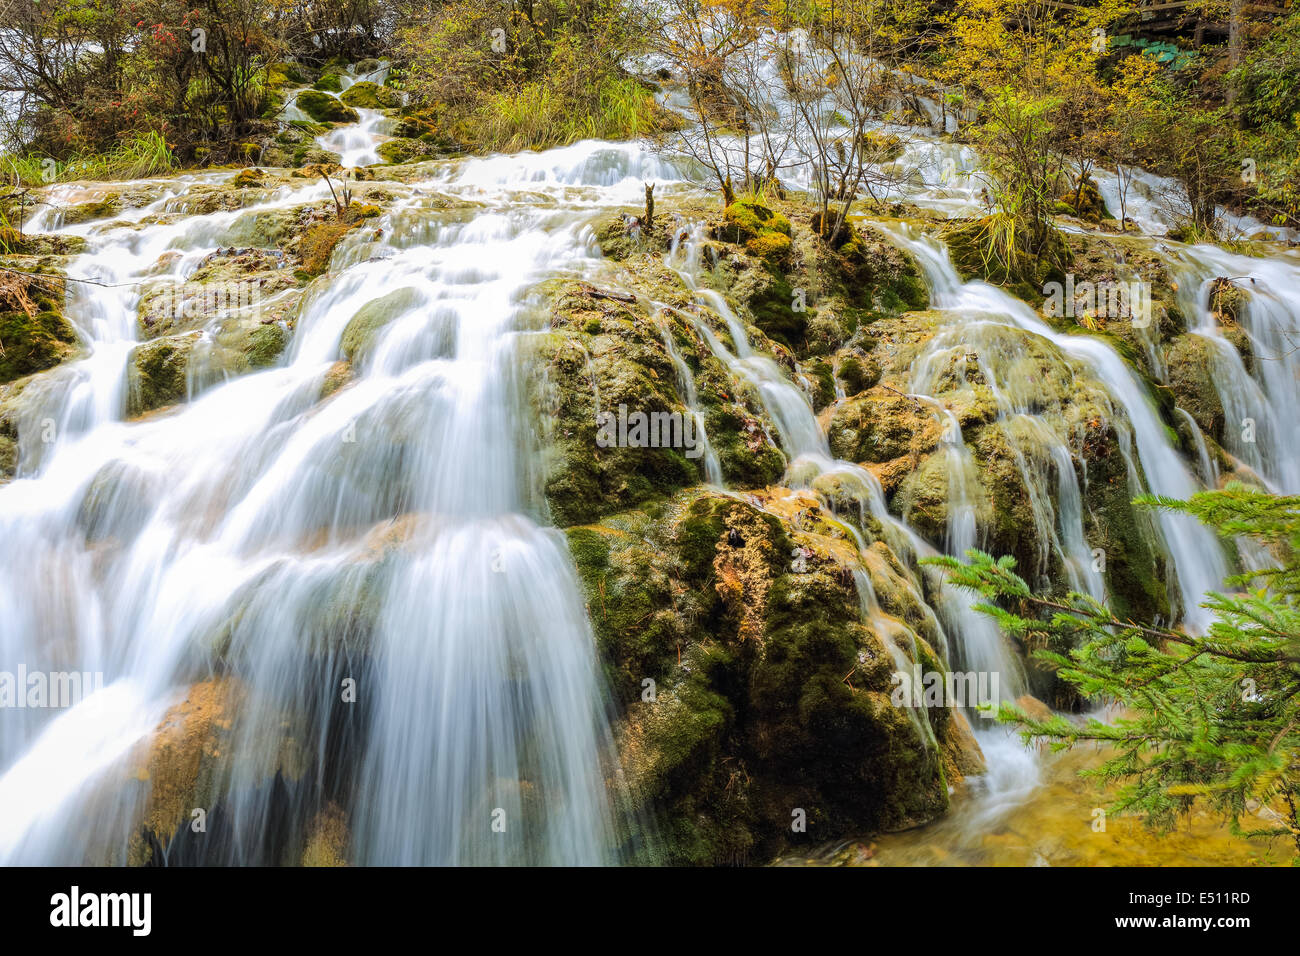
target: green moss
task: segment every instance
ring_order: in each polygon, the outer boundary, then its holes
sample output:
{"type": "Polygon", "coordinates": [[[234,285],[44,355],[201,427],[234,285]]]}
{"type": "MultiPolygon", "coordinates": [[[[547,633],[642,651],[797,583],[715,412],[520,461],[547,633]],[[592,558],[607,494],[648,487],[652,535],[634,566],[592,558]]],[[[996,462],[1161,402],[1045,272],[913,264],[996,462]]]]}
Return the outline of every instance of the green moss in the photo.
{"type": "Polygon", "coordinates": [[[31,317],[22,311],[0,312],[0,344],[3,348],[0,358],[0,383],[53,367],[74,353],[78,336],[49,298],[42,298],[36,303],[43,309],[31,317]]]}
{"type": "Polygon", "coordinates": [[[118,214],[122,206],[121,197],[115,193],[98,200],[67,207],[63,212],[63,223],[68,224],[74,224],[97,219],[106,218],[118,214]]]}
{"type": "Polygon", "coordinates": [[[241,170],[232,177],[228,185],[236,189],[253,188],[263,188],[265,184],[264,175],[261,170],[254,168],[246,168],[241,170]]]}
{"type": "Polygon", "coordinates": [[[880,363],[871,356],[849,356],[839,364],[839,377],[843,383],[846,395],[852,396],[872,387],[878,382],[881,376],[880,363]]]}
{"type": "Polygon", "coordinates": [[[268,70],[268,82],[273,86],[281,86],[289,84],[302,84],[306,82],[306,78],[298,64],[288,61],[282,61],[271,66],[268,70]]]}
{"type": "Polygon", "coordinates": [[[313,86],[313,90],[331,93],[338,93],[342,90],[341,76],[336,72],[324,72],[313,86]]]}
{"type": "Polygon", "coordinates": [[[737,289],[738,295],[747,293],[746,304],[753,318],[754,324],[770,337],[792,348],[798,345],[803,339],[808,321],[809,312],[795,310],[796,297],[794,289],[784,273],[772,263],[764,263],[761,268],[752,272],[750,282],[737,289]]]}
{"type": "Polygon", "coordinates": [[[790,238],[792,234],[790,221],[783,215],[754,200],[738,199],[725,208],[723,215],[724,222],[714,230],[718,238],[733,242],[744,242],[774,233],[790,238]]]}
{"type": "Polygon", "coordinates": [[[351,108],[333,96],[312,90],[306,90],[298,94],[296,101],[298,107],[315,121],[323,123],[353,123],[359,121],[359,115],[351,108]]]}
{"type": "Polygon", "coordinates": [[[428,144],[416,139],[406,138],[395,138],[379,144],[377,151],[384,162],[395,165],[419,161],[436,155],[436,149],[428,144]]]}
{"type": "Polygon", "coordinates": [[[312,223],[303,236],[301,248],[302,266],[299,272],[302,278],[311,278],[322,274],[328,270],[332,253],[337,245],[351,228],[348,224],[334,221],[312,223]]]}
{"type": "Polygon", "coordinates": [[[792,243],[789,236],[774,232],[770,232],[746,241],[746,249],[750,254],[762,259],[773,262],[779,261],[788,256],[792,248],[792,243]]]}
{"type": "Polygon", "coordinates": [[[244,349],[249,366],[254,369],[270,367],[275,364],[287,346],[290,338],[288,330],[278,323],[266,323],[253,330],[244,349]]]}
{"type": "Polygon", "coordinates": [[[628,305],[588,297],[574,284],[564,283],[550,300],[554,335],[536,341],[538,368],[546,374],[530,387],[538,421],[546,425],[547,461],[544,488],[555,520],[562,525],[588,523],[601,515],[640,504],[701,480],[702,457],[687,457],[686,447],[602,447],[598,440],[597,412],[616,414],[621,405],[630,413],[673,414],[690,419],[674,387],[675,371],[656,326],[628,305]]]}
{"type": "Polygon", "coordinates": [[[153,340],[135,348],[132,353],[128,373],[128,415],[133,416],[185,400],[188,393],[188,371],[191,355],[198,340],[197,333],[188,333],[153,340]]]}
{"type": "Polygon", "coordinates": [[[16,473],[19,461],[19,451],[17,443],[14,439],[6,435],[0,435],[0,481],[12,479],[16,473]]]}
{"type": "Polygon", "coordinates": [[[779,482],[786,466],[786,458],[768,439],[758,420],[743,406],[732,403],[718,403],[708,407],[706,413],[706,431],[710,438],[710,443],[718,458],[724,481],[730,488],[762,488],[779,482]]]}
{"type": "Polygon", "coordinates": [[[401,106],[402,97],[399,92],[369,81],[363,81],[354,84],[341,94],[340,99],[344,104],[354,108],[377,109],[387,109],[401,106]]]}
{"type": "MultiPolygon", "coordinates": [[[[828,438],[832,452],[842,459],[858,462],[885,463],[907,455],[916,457],[935,449],[940,429],[936,417],[928,408],[907,397],[880,389],[851,397],[837,406],[828,428],[828,438]]],[[[843,373],[845,363],[841,363],[841,377],[843,373]]]]}
{"type": "Polygon", "coordinates": [[[892,663],[878,637],[861,624],[853,579],[809,538],[813,558],[799,571],[787,558],[796,540],[777,517],[723,495],[689,493],[676,499],[658,520],[631,512],[570,533],[571,546],[587,589],[592,620],[627,708],[619,748],[631,790],[659,811],[662,863],[743,862],[771,851],[787,840],[823,840],[851,831],[911,825],[942,812],[948,800],[938,753],[924,748],[904,713],[887,702],[892,663]],[[803,838],[790,833],[791,810],[798,806],[807,811],[811,832],[803,838]],[[643,697],[644,678],[655,680],[656,699],[643,697]]]}
{"type": "Polygon", "coordinates": [[[419,303],[422,299],[415,289],[404,286],[366,304],[348,322],[341,337],[341,350],[345,360],[353,364],[361,362],[368,356],[380,331],[396,318],[419,303]]]}
{"type": "Polygon", "coordinates": [[[809,364],[806,369],[813,383],[813,406],[815,411],[819,411],[834,402],[836,397],[836,385],[834,371],[829,362],[822,360],[818,360],[809,364]]]}
{"type": "Polygon", "coordinates": [[[1201,336],[1189,333],[1175,337],[1167,346],[1164,355],[1169,385],[1176,397],[1177,403],[1191,415],[1203,433],[1217,442],[1223,443],[1225,415],[1220,396],[1212,378],[1214,355],[1208,342],[1201,336]]]}

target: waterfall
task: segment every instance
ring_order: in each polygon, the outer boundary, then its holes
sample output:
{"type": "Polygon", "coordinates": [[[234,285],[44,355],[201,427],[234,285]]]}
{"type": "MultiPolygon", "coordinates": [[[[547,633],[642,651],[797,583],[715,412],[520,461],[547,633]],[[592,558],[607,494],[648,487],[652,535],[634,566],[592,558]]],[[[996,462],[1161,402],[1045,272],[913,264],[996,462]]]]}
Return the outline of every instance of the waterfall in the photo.
{"type": "MultiPolygon", "coordinates": [[[[111,296],[72,295],[67,306],[86,342],[88,357],[60,371],[75,385],[38,400],[36,413],[69,425],[0,492],[0,521],[7,538],[0,588],[13,612],[0,623],[0,652],[30,668],[102,670],[105,687],[63,711],[27,711],[0,736],[0,858],[9,863],[122,862],[148,789],[122,776],[167,712],[204,679],[236,681],[242,696],[228,735],[235,759],[213,793],[230,836],[209,849],[182,829],[166,858],[199,862],[274,863],[286,837],[272,832],[287,811],[298,837],[324,796],[350,793],[355,861],[373,863],[597,863],[614,861],[619,780],[603,680],[580,589],[563,536],[550,527],[525,454],[533,428],[522,392],[522,337],[546,324],[529,292],[545,276],[594,266],[587,211],[513,201],[512,189],[538,189],[532,157],[466,162],[444,181],[410,185],[382,223],[383,238],[350,238],[334,255],[339,272],[309,289],[299,307],[293,344],[280,365],[214,386],[168,414],[124,423],[121,399],[139,283],[169,249],[180,252],[167,273],[179,280],[216,247],[231,243],[244,216],[323,197],[320,183],[278,194],[260,205],[129,230],[110,222],[86,231],[88,249],[68,271],[123,284],[111,296]],[[377,297],[401,294],[349,385],[317,403],[348,322],[377,297]],[[434,188],[495,198],[470,217],[423,199],[434,188]],[[92,812],[104,823],[90,840],[74,822],[92,812]]],[[[606,203],[625,202],[627,184],[657,162],[635,147],[589,144],[568,150],[557,179],[603,190],[606,203]]]]}
{"type": "MultiPolygon", "coordinates": [[[[1157,494],[1183,500],[1200,488],[1178,453],[1137,377],[1108,343],[1093,337],[1054,332],[1029,306],[1000,289],[981,281],[961,282],[942,244],[910,227],[881,225],[881,230],[914,256],[923,269],[931,289],[932,305],[950,314],[1010,325],[1050,341],[1061,353],[1086,365],[1124,414],[1131,431],[1148,489],[1157,494]]],[[[1202,633],[1213,617],[1200,605],[1206,593],[1219,588],[1229,571],[1223,550],[1213,533],[1189,515],[1161,511],[1157,520],[1174,572],[1185,626],[1202,633]]]]}
{"type": "MultiPolygon", "coordinates": [[[[293,339],[276,366],[231,378],[194,379],[182,406],[128,421],[128,384],[144,283],[181,285],[217,248],[244,243],[253,218],[330,198],[324,182],[283,187],[241,209],[188,215],[190,201],[229,173],[201,173],[148,182],[159,198],[96,223],[64,224],[59,207],[100,197],[98,187],[55,186],[27,229],[85,238],[86,250],[69,261],[68,311],[84,354],[33,381],[24,397],[18,478],[1,487],[0,656],[31,669],[104,675],[70,708],[11,711],[0,725],[0,863],[124,863],[153,788],[138,772],[168,715],[202,702],[195,688],[211,682],[239,703],[226,714],[231,760],[207,796],[221,809],[210,845],[180,829],[159,862],[292,863],[314,815],[336,800],[349,808],[350,860],[373,865],[617,863],[629,829],[601,662],[565,537],[551,526],[535,477],[536,425],[525,392],[529,338],[548,326],[537,286],[555,275],[586,275],[600,266],[590,223],[638,202],[644,182],[687,191],[692,170],[643,144],[585,141],[549,151],[431,163],[417,183],[385,182],[395,198],[373,232],[349,234],[293,311],[293,339]],[[371,343],[350,359],[352,381],[322,397],[354,319],[380,302],[386,311],[371,343]]],[[[851,569],[862,621],[878,633],[896,669],[920,680],[920,631],[936,635],[948,667],[998,675],[1000,704],[1030,692],[1020,653],[974,601],[917,560],[981,547],[981,485],[958,416],[938,398],[944,375],[982,376],[1025,489],[1039,552],[1024,574],[1038,583],[1059,567],[1069,588],[1103,600],[1106,586],[1085,534],[1085,487],[1065,431],[1040,413],[1012,365],[1024,335],[1051,344],[1083,386],[1105,393],[1133,491],[1184,498],[1219,475],[1206,435],[1179,409],[1197,448],[1198,476],[1175,448],[1142,382],[1105,340],[1055,332],[1029,306],[990,284],[960,280],[942,244],[909,225],[870,223],[920,264],[940,326],[915,359],[905,395],[936,418],[947,510],[941,538],[929,541],[890,507],[879,479],[862,465],[838,459],[796,373],[762,350],[726,297],[703,281],[698,225],[665,258],[695,302],[677,310],[734,380],[752,387],[788,460],[784,485],[859,514],[846,524],[861,564],[851,569]],[[901,581],[926,618],[915,628],[884,611],[874,587],[885,544],[899,560],[901,581]]],[[[1300,401],[1296,259],[1253,259],[1213,247],[1160,246],[1178,281],[1189,332],[1212,343],[1210,375],[1231,426],[1250,418],[1256,439],[1226,430],[1227,451],[1277,491],[1300,492],[1300,450],[1289,415],[1300,401]],[[1227,277],[1244,293],[1238,318],[1254,357],[1249,370],[1208,306],[1209,287],[1227,277]]],[[[884,194],[950,216],[979,211],[978,157],[967,147],[907,132],[898,164],[911,172],[884,194]]],[[[1154,516],[1185,626],[1202,632],[1211,618],[1198,604],[1229,572],[1221,542],[1185,514],[1154,516]]],[[[1005,811],[1039,782],[1037,760],[1013,735],[967,709],[989,766],[980,819],[1005,811]]],[[[681,399],[703,437],[705,481],[724,492],[722,467],[708,439],[693,376],[656,301],[645,320],[657,323],[681,399]]],[[[387,120],[381,110],[358,109],[359,122],[334,127],[316,140],[350,167],[377,162],[387,120]]],[[[940,748],[924,707],[907,714],[926,753],[940,748]]],[[[1132,218],[1161,232],[1161,212],[1138,195],[1132,218]]],[[[342,75],[341,86],[384,77],[378,72],[342,75]]]]}
{"type": "Polygon", "coordinates": [[[1224,448],[1252,471],[1272,491],[1287,494],[1300,493],[1300,448],[1294,423],[1294,411],[1300,404],[1300,263],[1294,256],[1264,259],[1240,255],[1209,245],[1185,246],[1165,242],[1156,248],[1178,280],[1179,306],[1186,319],[1188,331],[1207,340],[1213,356],[1207,370],[1224,409],[1224,448]],[[1224,331],[1209,305],[1213,285],[1225,279],[1241,294],[1237,323],[1246,336],[1253,368],[1248,371],[1237,348],[1225,338],[1224,331]]]}

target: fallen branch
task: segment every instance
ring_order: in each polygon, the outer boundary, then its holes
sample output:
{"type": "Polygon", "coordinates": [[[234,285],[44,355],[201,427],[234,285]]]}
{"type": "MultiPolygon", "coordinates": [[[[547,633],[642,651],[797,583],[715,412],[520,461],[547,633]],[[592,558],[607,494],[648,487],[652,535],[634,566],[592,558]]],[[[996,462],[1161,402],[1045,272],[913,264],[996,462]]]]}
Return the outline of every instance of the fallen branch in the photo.
{"type": "Polygon", "coordinates": [[[921,402],[911,395],[902,392],[885,384],[881,383],[880,387],[899,396],[909,400],[913,403],[917,410],[924,411],[924,407],[921,402]]]}
{"type": "Polygon", "coordinates": [[[637,300],[635,295],[623,293],[601,290],[589,285],[583,284],[581,287],[581,291],[592,298],[612,300],[625,303],[635,303],[637,300]]]}

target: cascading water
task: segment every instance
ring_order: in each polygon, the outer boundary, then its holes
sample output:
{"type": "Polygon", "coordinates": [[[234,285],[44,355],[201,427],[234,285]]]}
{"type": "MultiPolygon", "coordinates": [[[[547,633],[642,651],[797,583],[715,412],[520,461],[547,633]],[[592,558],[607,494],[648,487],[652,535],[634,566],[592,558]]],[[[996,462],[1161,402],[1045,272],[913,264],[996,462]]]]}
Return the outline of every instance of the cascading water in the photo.
{"type": "MultiPolygon", "coordinates": [[[[1000,322],[1048,340],[1063,354],[1084,364],[1119,406],[1129,424],[1147,486],[1156,494],[1179,499],[1191,496],[1199,487],[1171,442],[1151,402],[1133,372],[1107,343],[1091,337],[1056,333],[1024,303],[1000,289],[983,282],[962,283],[942,246],[936,240],[903,226],[880,228],[915,258],[925,272],[934,305],[953,315],[1000,322]]],[[[1203,631],[1211,616],[1200,604],[1205,594],[1220,587],[1229,570],[1224,554],[1213,533],[1185,514],[1161,512],[1157,518],[1174,571],[1184,621],[1191,630],[1203,631]]]]}
{"type": "MultiPolygon", "coordinates": [[[[283,189],[247,208],[138,225],[147,217],[183,211],[189,193],[218,179],[209,174],[156,182],[163,197],[102,223],[64,227],[52,205],[28,228],[84,236],[89,246],[67,272],[101,284],[74,284],[67,306],[89,354],[44,377],[25,399],[19,478],[0,489],[0,523],[7,541],[0,592],[13,612],[0,621],[0,653],[34,667],[104,673],[104,687],[62,713],[29,710],[1,725],[0,860],[7,862],[122,862],[149,790],[123,777],[170,708],[212,675],[239,681],[229,740],[238,758],[216,786],[227,836],[215,853],[180,832],[161,858],[173,862],[279,862],[286,838],[271,833],[287,812],[298,839],[312,815],[337,797],[352,809],[353,860],[366,863],[596,863],[616,860],[623,839],[619,776],[593,637],[564,539],[548,525],[531,466],[531,425],[523,392],[528,337],[547,323],[528,292],[549,275],[595,268],[589,221],[600,211],[635,203],[644,180],[670,188],[688,177],[643,147],[585,142],[542,153],[433,164],[419,183],[389,184],[400,197],[381,222],[382,237],[352,237],[334,254],[335,275],[309,289],[298,310],[290,353],[282,366],[194,389],[189,404],[166,415],[123,422],[141,282],[182,282],[215,247],[236,243],[247,216],[329,198],[323,182],[283,189]],[[381,297],[389,320],[353,365],[354,381],[320,401],[350,321],[381,297]],[[92,840],[70,822],[93,813],[102,822],[92,840]],[[50,420],[55,441],[40,441],[32,424],[50,420]]],[[[1104,597],[1084,532],[1084,504],[1067,437],[1037,414],[1009,367],[1008,329],[1043,338],[1102,385],[1125,442],[1132,488],[1183,498],[1198,487],[1134,374],[1104,341],[1054,332],[1029,307],[990,285],[960,281],[940,244],[909,227],[874,224],[920,263],[944,326],[915,363],[907,397],[931,409],[941,426],[948,506],[943,550],[956,556],[981,543],[978,483],[958,418],[936,398],[941,378],[973,348],[1025,485],[1041,550],[1037,574],[1059,567],[1072,589],[1104,597]]],[[[966,596],[912,566],[939,551],[889,508],[879,481],[862,466],[835,458],[806,394],[772,357],[758,352],[726,298],[699,282],[698,229],[669,258],[704,313],[683,313],[730,375],[755,390],[788,457],[787,486],[821,495],[829,481],[878,527],[952,667],[998,674],[1002,702],[1027,692],[1016,651],[966,596]]],[[[1171,252],[1191,330],[1221,343],[1212,375],[1228,416],[1254,417],[1263,438],[1227,449],[1279,490],[1300,485],[1300,459],[1285,414],[1296,402],[1294,261],[1246,258],[1201,245],[1171,252]],[[1247,299],[1241,317],[1257,363],[1249,375],[1205,306],[1210,280],[1235,276],[1247,299]]],[[[956,216],[981,208],[971,150],[906,133],[899,164],[914,171],[885,194],[956,216]]],[[[1157,517],[1187,626],[1204,628],[1201,594],[1220,585],[1228,567],[1217,540],[1183,515],[1157,517]]],[[[1039,781],[1033,753],[968,712],[990,767],[977,820],[1004,812],[1039,781]]],[[[869,571],[880,554],[851,526],[862,564],[854,572],[863,617],[881,636],[897,668],[919,678],[918,631],[881,610],[869,571]]],[[[317,141],[351,167],[377,161],[384,114],[360,109],[361,122],[334,128],[317,141]]],[[[684,406],[704,429],[690,369],[662,330],[684,406]]],[[[908,712],[923,748],[938,749],[924,709],[908,712]]],[[[705,436],[704,478],[721,486],[722,469],[705,436]]],[[[1202,438],[1201,478],[1217,469],[1202,438]]],[[[1157,217],[1138,203],[1138,222],[1157,217]]]]}
{"type": "MultiPolygon", "coordinates": [[[[512,186],[546,177],[584,188],[614,181],[603,201],[621,201],[648,163],[640,149],[588,144],[545,159],[463,164],[439,187],[503,199],[470,218],[421,199],[428,186],[415,186],[383,222],[383,238],[336,251],[335,263],[352,263],[303,300],[288,364],[217,386],[169,416],[124,424],[120,399],[139,293],[126,287],[171,247],[183,252],[170,268],[179,278],[261,206],[141,228],[127,239],[111,222],[88,233],[90,249],[69,271],[124,284],[79,323],[92,354],[66,371],[74,381],[101,378],[113,402],[99,402],[0,493],[9,547],[0,585],[20,614],[6,616],[0,640],[7,659],[104,671],[106,687],[48,721],[6,722],[0,757],[0,857],[7,862],[120,861],[146,792],[119,779],[123,764],[191,684],[215,670],[238,676],[242,698],[230,735],[239,758],[219,786],[229,862],[272,862],[268,827],[283,798],[308,818],[322,791],[351,791],[358,861],[394,863],[593,863],[613,860],[618,777],[591,633],[564,540],[541,523],[544,507],[520,456],[530,430],[520,389],[521,341],[545,322],[525,293],[546,275],[595,262],[583,229],[591,213],[510,202],[512,186]],[[346,325],[381,289],[401,293],[351,386],[316,405],[346,325]],[[286,752],[313,741],[328,750],[339,722],[365,728],[350,767],[300,754],[311,772],[295,781],[285,768],[286,752]],[[91,842],[68,822],[93,805],[104,824],[91,842]],[[339,692],[351,681],[357,689],[355,713],[339,692]],[[354,612],[374,607],[373,621],[358,625],[354,612]],[[49,634],[59,634],[58,661],[50,661],[49,634]]],[[[172,842],[169,859],[220,861],[182,836],[172,842]]],[[[320,199],[318,183],[273,198],[272,205],[320,199]]],[[[35,412],[73,421],[61,393],[35,412]]]]}
{"type": "Polygon", "coordinates": [[[1300,288],[1300,263],[1294,257],[1265,259],[1240,255],[1209,245],[1185,246],[1168,243],[1159,247],[1178,282],[1179,302],[1190,332],[1210,343],[1212,360],[1207,368],[1224,409],[1224,448],[1275,492],[1293,494],[1300,490],[1300,454],[1293,412],[1300,403],[1300,306],[1295,295],[1300,288]],[[1245,334],[1252,367],[1248,372],[1240,351],[1227,339],[1219,318],[1210,310],[1210,298],[1219,282],[1240,293],[1240,304],[1232,321],[1245,334]]]}

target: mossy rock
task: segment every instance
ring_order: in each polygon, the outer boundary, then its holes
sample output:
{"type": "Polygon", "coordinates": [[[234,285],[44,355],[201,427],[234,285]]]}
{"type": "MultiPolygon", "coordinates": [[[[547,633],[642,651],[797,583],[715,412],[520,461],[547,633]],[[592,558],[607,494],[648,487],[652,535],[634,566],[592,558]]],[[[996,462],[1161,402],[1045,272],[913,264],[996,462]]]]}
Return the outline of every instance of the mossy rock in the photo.
{"type": "Polygon", "coordinates": [[[6,435],[0,434],[0,482],[12,479],[16,474],[19,462],[19,448],[16,440],[6,435]]]}
{"type": "Polygon", "coordinates": [[[941,429],[935,413],[915,400],[883,389],[873,390],[853,396],[837,405],[828,428],[828,437],[832,452],[842,459],[862,463],[885,463],[907,455],[916,463],[920,456],[934,450],[938,442],[941,429]]]}
{"type": "Polygon", "coordinates": [[[62,221],[66,224],[76,224],[94,220],[106,218],[117,215],[122,210],[122,200],[120,195],[114,193],[106,196],[101,199],[71,206],[63,210],[62,221]]]}
{"type": "Polygon", "coordinates": [[[663,254],[668,251],[671,237],[668,230],[660,226],[658,222],[649,229],[642,227],[639,217],[626,213],[600,223],[596,229],[596,240],[606,258],[622,262],[640,254],[663,254]]]}
{"type": "Polygon", "coordinates": [[[1109,213],[1096,181],[1089,176],[1081,181],[1077,180],[1072,184],[1058,197],[1060,206],[1065,214],[1072,215],[1089,222],[1098,223],[1107,218],[1113,218],[1109,213]]]}
{"type": "Polygon", "coordinates": [[[788,239],[793,235],[789,219],[757,201],[738,199],[726,207],[723,212],[723,222],[714,227],[714,237],[730,242],[743,243],[773,233],[784,236],[788,239]]]}
{"type": "Polygon", "coordinates": [[[51,368],[75,354],[78,339],[75,331],[51,299],[43,295],[33,303],[41,310],[30,316],[24,311],[12,311],[0,312],[0,371],[0,382],[7,382],[29,374],[51,368]]]}
{"type": "Polygon", "coordinates": [[[342,89],[342,82],[340,74],[336,72],[331,71],[323,73],[313,85],[313,90],[338,94],[342,89]]]}
{"type": "Polygon", "coordinates": [[[286,98],[283,92],[273,87],[268,87],[263,96],[260,118],[267,120],[274,120],[279,117],[286,104],[286,98]]]}
{"type": "MultiPolygon", "coordinates": [[[[657,811],[661,823],[657,862],[707,864],[759,861],[787,840],[822,841],[853,830],[874,831],[914,825],[943,812],[948,802],[941,752],[924,747],[904,711],[888,703],[893,662],[877,635],[860,622],[858,595],[843,563],[855,550],[829,534],[838,525],[822,512],[804,516],[811,533],[792,532],[781,518],[724,495],[686,491],[657,513],[629,512],[569,532],[570,547],[586,588],[591,619],[616,693],[627,706],[617,731],[620,755],[631,792],[657,811]],[[807,808],[809,835],[792,837],[788,821],[793,807],[807,808]],[[796,544],[806,559],[790,559],[796,544]]],[[[934,722],[946,747],[947,720],[934,722]]]]}
{"type": "Polygon", "coordinates": [[[838,377],[843,382],[845,395],[853,396],[873,387],[880,381],[882,370],[880,363],[873,355],[849,355],[840,362],[838,369],[838,377]]]}
{"type": "Polygon", "coordinates": [[[311,278],[322,274],[328,270],[332,253],[337,245],[351,228],[349,224],[333,221],[312,223],[303,235],[301,246],[302,266],[299,271],[299,275],[304,278],[311,278]]]}
{"type": "Polygon", "coordinates": [[[320,165],[338,165],[341,161],[341,154],[310,144],[304,144],[294,149],[292,156],[292,165],[299,168],[320,165]]]}
{"type": "Polygon", "coordinates": [[[341,94],[340,99],[345,105],[353,108],[376,109],[390,109],[402,106],[402,98],[399,92],[369,81],[363,81],[354,84],[341,94]]]}
{"type": "Polygon", "coordinates": [[[396,165],[404,164],[429,158],[437,154],[437,150],[428,144],[417,139],[403,138],[395,138],[379,144],[377,148],[378,154],[385,163],[396,165]]]}
{"type": "Polygon", "coordinates": [[[792,248],[792,242],[789,236],[776,232],[769,232],[747,241],[745,245],[747,252],[756,257],[767,261],[778,262],[784,259],[789,255],[792,248]]]}
{"type": "Polygon", "coordinates": [[[864,157],[873,163],[880,163],[893,162],[901,157],[905,148],[902,138],[894,134],[881,131],[870,130],[862,134],[859,149],[864,157]]]}
{"type": "Polygon", "coordinates": [[[785,274],[775,263],[763,262],[756,268],[748,269],[739,276],[732,288],[733,294],[743,302],[753,318],[753,323],[771,338],[794,349],[802,342],[811,313],[798,307],[799,301],[794,288],[785,274]]]}
{"type": "Polygon", "coordinates": [[[42,257],[51,256],[70,256],[82,254],[87,248],[88,244],[85,237],[73,235],[21,234],[15,229],[0,226],[0,254],[6,255],[42,257]]]}
{"type": "Polygon", "coordinates": [[[1224,441],[1225,412],[1212,376],[1216,358],[1212,344],[1200,336],[1190,332],[1178,336],[1167,344],[1164,354],[1169,386],[1177,397],[1177,404],[1188,412],[1204,434],[1220,444],[1224,441]]]}
{"type": "Polygon", "coordinates": [[[307,79],[299,64],[289,61],[282,61],[271,65],[268,69],[268,82],[271,86],[298,85],[306,83],[307,79]]]}
{"type": "Polygon", "coordinates": [[[369,354],[380,331],[395,319],[424,301],[416,289],[404,286],[366,304],[348,322],[341,336],[341,350],[344,360],[353,365],[362,363],[369,354]]]}
{"type": "Polygon", "coordinates": [[[741,489],[761,488],[777,483],[783,474],[787,464],[786,457],[769,441],[761,420],[745,404],[720,402],[709,406],[706,415],[706,429],[712,447],[718,458],[724,481],[730,487],[741,489]]]}
{"type": "Polygon", "coordinates": [[[360,119],[356,111],[329,94],[312,90],[305,90],[298,94],[296,101],[298,107],[315,121],[322,123],[354,123],[360,119]]]}
{"type": "Polygon", "coordinates": [[[131,354],[128,370],[128,387],[127,416],[133,417],[155,409],[185,401],[188,396],[188,373],[191,356],[199,340],[199,333],[186,333],[155,339],[136,347],[131,354]]]}
{"type": "Polygon", "coordinates": [[[243,350],[249,366],[253,369],[267,368],[276,364],[290,342],[290,333],[284,326],[276,322],[261,324],[250,332],[243,350]]]}
{"type": "Polygon", "coordinates": [[[285,246],[302,231],[301,208],[285,208],[249,211],[238,216],[228,228],[223,240],[236,248],[252,247],[271,249],[285,246]]]}
{"type": "Polygon", "coordinates": [[[828,362],[820,359],[808,364],[805,368],[812,385],[812,403],[815,412],[819,412],[824,408],[834,403],[836,399],[836,382],[833,366],[828,362]]]}
{"type": "Polygon", "coordinates": [[[987,232],[997,227],[992,216],[974,220],[955,220],[944,226],[943,237],[956,270],[964,280],[980,279],[1002,286],[1025,302],[1038,303],[1043,300],[1043,290],[1049,281],[1065,282],[1065,271],[1073,259],[1066,237],[1053,228],[1049,231],[1045,246],[1036,256],[1022,255],[1019,260],[1009,266],[991,254],[986,255],[987,232]]]}
{"type": "Polygon", "coordinates": [[[259,169],[250,167],[241,170],[230,179],[228,185],[236,189],[265,188],[265,174],[259,169]]]}
{"type": "Polygon", "coordinates": [[[603,514],[640,504],[701,480],[702,459],[694,447],[602,447],[598,440],[597,413],[678,416],[683,423],[690,418],[675,389],[675,369],[657,328],[644,314],[623,303],[591,298],[578,283],[562,282],[550,293],[551,335],[534,340],[536,377],[529,387],[537,421],[545,425],[545,493],[555,522],[562,526],[589,522],[603,514]]]}

